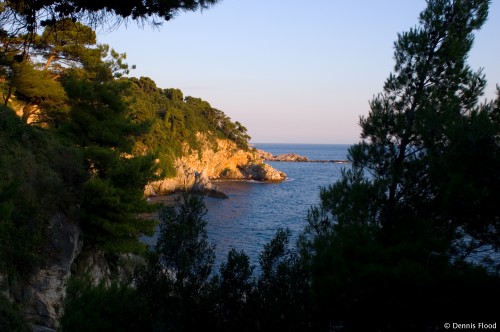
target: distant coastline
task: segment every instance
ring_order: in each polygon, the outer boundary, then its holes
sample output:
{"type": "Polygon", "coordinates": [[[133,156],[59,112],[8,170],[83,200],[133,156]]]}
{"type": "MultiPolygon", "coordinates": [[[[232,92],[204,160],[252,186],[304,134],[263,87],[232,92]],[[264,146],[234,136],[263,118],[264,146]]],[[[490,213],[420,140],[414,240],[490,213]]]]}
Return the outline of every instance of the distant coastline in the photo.
{"type": "Polygon", "coordinates": [[[348,145],[340,144],[296,144],[274,143],[259,143],[250,145],[256,149],[257,156],[265,161],[280,162],[298,162],[321,163],[337,163],[341,164],[349,162],[346,155],[339,156],[333,154],[328,150],[334,150],[340,147],[345,150],[348,145]],[[308,156],[302,153],[307,153],[308,149],[313,146],[320,147],[325,150],[325,154],[321,155],[308,156]]]}

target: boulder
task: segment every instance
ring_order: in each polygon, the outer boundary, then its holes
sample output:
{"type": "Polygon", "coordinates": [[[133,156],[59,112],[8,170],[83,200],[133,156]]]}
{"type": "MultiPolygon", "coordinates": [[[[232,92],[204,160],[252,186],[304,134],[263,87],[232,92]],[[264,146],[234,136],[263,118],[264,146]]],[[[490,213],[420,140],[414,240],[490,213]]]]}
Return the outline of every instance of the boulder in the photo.
{"type": "Polygon", "coordinates": [[[205,171],[200,172],[202,173],[195,172],[195,178],[194,183],[191,189],[192,192],[199,193],[206,195],[210,197],[221,198],[229,198],[226,194],[218,190],[217,186],[213,184],[207,175],[205,171]]]}
{"type": "Polygon", "coordinates": [[[245,179],[249,179],[259,181],[280,182],[286,180],[286,174],[282,172],[275,169],[269,165],[264,163],[253,163],[251,164],[243,165],[240,169],[245,179]]]}

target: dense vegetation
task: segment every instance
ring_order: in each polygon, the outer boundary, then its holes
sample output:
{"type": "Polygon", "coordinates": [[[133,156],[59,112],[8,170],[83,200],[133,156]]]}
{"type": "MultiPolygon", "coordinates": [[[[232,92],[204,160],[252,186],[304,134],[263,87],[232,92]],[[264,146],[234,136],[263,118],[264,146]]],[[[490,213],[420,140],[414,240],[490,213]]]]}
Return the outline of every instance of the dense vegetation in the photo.
{"type": "Polygon", "coordinates": [[[114,285],[110,288],[101,286],[93,287],[85,280],[74,280],[65,303],[65,314],[61,321],[63,331],[107,331],[112,327],[114,331],[195,331],[199,330],[218,331],[304,331],[311,328],[308,288],[308,272],[298,252],[289,246],[290,232],[279,229],[274,239],[266,245],[259,258],[261,272],[257,278],[253,276],[254,267],[250,265],[248,255],[233,249],[228,254],[227,261],[220,266],[219,273],[213,273],[214,247],[208,242],[203,217],[206,211],[202,197],[186,195],[175,205],[166,207],[160,211],[161,224],[158,245],[148,258],[147,265],[136,271],[134,287],[114,285]]]}
{"type": "MultiPolygon", "coordinates": [[[[344,171],[341,180],[320,192],[321,204],[309,211],[308,226],[294,249],[288,244],[289,236],[286,230],[280,230],[260,255],[260,273],[254,277],[246,254],[233,249],[217,274],[212,271],[213,248],[207,241],[202,217],[205,211],[200,198],[186,197],[175,206],[165,208],[160,215],[162,224],[158,244],[145,267],[136,272],[136,286],[128,296],[146,306],[137,311],[141,326],[153,331],[189,331],[193,330],[246,331],[438,331],[447,323],[479,322],[496,323],[498,309],[486,299],[500,296],[498,248],[500,213],[499,198],[500,170],[500,92],[497,101],[478,103],[486,82],[482,71],[474,72],[466,64],[467,55],[472,45],[473,31],[479,29],[487,17],[488,1],[460,1],[432,0],[420,17],[420,25],[400,35],[395,45],[396,64],[381,93],[372,100],[369,116],[361,118],[362,141],[349,149],[352,168],[344,171]]],[[[82,287],[68,298],[65,306],[70,307],[106,292],[107,290],[82,287]]],[[[81,318],[69,310],[62,321],[65,330],[77,329],[81,318]]]]}
{"type": "Polygon", "coordinates": [[[486,303],[486,294],[497,296],[500,290],[498,253],[500,234],[500,142],[499,93],[497,101],[478,104],[486,83],[482,71],[475,72],[465,63],[473,42],[473,31],[479,29],[487,18],[488,1],[436,1],[428,1],[428,7],[420,16],[420,26],[401,34],[395,44],[395,72],[386,80],[383,91],[371,101],[369,115],[360,119],[362,142],[351,147],[348,154],[353,168],[344,172],[340,181],[321,191],[321,206],[311,211],[310,217],[312,289],[319,311],[318,319],[326,324],[343,321],[348,329],[425,330],[450,320],[491,321],[495,316],[494,308],[486,303]],[[361,312],[369,312],[376,317],[368,321],[354,319],[361,312]]]}
{"type": "Polygon", "coordinates": [[[0,271],[9,274],[15,273],[26,274],[42,259],[43,253],[40,249],[46,240],[46,231],[51,217],[58,213],[74,215],[74,203],[77,197],[81,196],[80,190],[86,178],[82,165],[83,161],[81,152],[76,149],[62,145],[59,141],[39,128],[25,125],[13,111],[1,105],[0,114],[0,167],[2,178],[0,185],[0,271]]]}
{"type": "Polygon", "coordinates": [[[152,80],[148,78],[141,77],[140,79],[134,78],[128,79],[130,86],[125,97],[129,104],[130,116],[133,122],[139,124],[146,124],[150,129],[137,140],[135,150],[138,155],[147,151],[154,153],[159,157],[159,167],[162,171],[164,176],[174,176],[173,162],[175,158],[182,154],[185,144],[191,151],[201,148],[198,134],[206,134],[202,140],[207,140],[215,150],[217,148],[215,140],[219,138],[232,140],[242,149],[247,150],[250,137],[247,133],[247,129],[237,121],[233,123],[223,112],[214,108],[207,102],[190,96],[184,97],[182,92],[178,89],[159,89],[152,80]]]}
{"type": "MultiPolygon", "coordinates": [[[[498,312],[484,297],[497,298],[500,294],[499,262],[500,190],[500,92],[497,101],[478,103],[486,82],[481,71],[475,72],[465,63],[473,41],[473,33],[487,20],[488,0],[429,0],[427,9],[420,15],[420,25],[400,35],[395,45],[395,67],[384,86],[383,92],[372,100],[369,116],[360,119],[362,141],[348,151],[353,167],[343,172],[341,180],[320,192],[321,204],[309,210],[308,226],[294,247],[287,230],[279,230],[259,256],[260,270],[255,276],[246,253],[233,249],[217,272],[213,270],[214,248],[206,239],[203,198],[186,195],[175,205],[161,209],[158,245],[146,254],[146,264],[136,270],[132,285],[92,286],[85,278],[71,281],[60,325],[66,331],[190,331],[194,330],[245,331],[413,331],[438,330],[447,322],[495,322],[498,312]]],[[[193,151],[198,147],[197,133],[203,133],[212,141],[217,138],[229,138],[245,149],[249,138],[244,127],[200,99],[185,96],[177,89],[159,89],[150,78],[126,78],[125,56],[96,43],[95,32],[77,21],[64,17],[49,23],[40,35],[30,30],[30,36],[1,32],[0,73],[4,103],[0,111],[0,274],[23,276],[42,263],[48,227],[55,213],[80,222],[87,244],[111,252],[146,252],[137,237],[153,232],[155,222],[136,217],[151,208],[143,198],[144,183],[161,175],[173,175],[172,159],[182,154],[185,141],[193,151]],[[13,110],[22,110],[20,117],[13,110]]],[[[1,324],[23,328],[13,307],[0,297],[1,324]]],[[[29,28],[39,8],[15,7],[13,12],[25,18],[29,28]]],[[[68,11],[79,3],[66,1],[68,11]]],[[[187,7],[208,2],[184,2],[187,7]]],[[[122,16],[134,15],[134,8],[122,16]]]]}
{"type": "Polygon", "coordinates": [[[159,177],[175,175],[174,160],[182,154],[199,148],[198,133],[216,149],[215,138],[232,139],[240,148],[247,149],[249,137],[241,124],[232,122],[226,115],[201,99],[183,96],[179,89],[159,89],[150,78],[126,78],[129,68],[125,61],[125,55],[117,53],[108,46],[97,44],[95,32],[87,26],[69,19],[63,19],[47,27],[39,34],[32,36],[32,42],[27,50],[25,35],[0,34],[3,48],[0,54],[0,79],[3,102],[0,112],[0,171],[3,177],[0,187],[0,273],[24,275],[43,262],[44,247],[52,218],[59,214],[81,225],[87,245],[96,246],[108,253],[127,252],[143,252],[146,246],[137,240],[141,235],[153,233],[156,221],[137,218],[138,214],[152,209],[142,194],[146,183],[159,177]]]}

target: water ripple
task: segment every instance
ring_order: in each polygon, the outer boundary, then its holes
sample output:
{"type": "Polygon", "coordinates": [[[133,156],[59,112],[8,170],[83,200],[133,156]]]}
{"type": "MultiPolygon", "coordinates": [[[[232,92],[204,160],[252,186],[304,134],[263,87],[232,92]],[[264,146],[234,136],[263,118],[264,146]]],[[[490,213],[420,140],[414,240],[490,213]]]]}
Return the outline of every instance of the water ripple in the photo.
{"type": "MultiPolygon", "coordinates": [[[[306,225],[306,216],[310,207],[319,203],[319,188],[329,185],[340,178],[341,169],[349,166],[348,164],[275,162],[270,164],[288,175],[289,179],[281,183],[240,182],[230,181],[218,183],[219,189],[227,194],[230,198],[223,200],[211,198],[206,199],[208,211],[206,218],[209,239],[216,244],[217,266],[226,259],[227,253],[231,248],[243,250],[250,256],[253,265],[258,265],[258,256],[264,246],[274,235],[277,229],[288,227],[295,239],[306,225]]],[[[266,145],[258,148],[263,148],[274,154],[294,152],[316,159],[346,159],[347,145],[293,145],[289,146],[281,145],[266,145]],[[269,148],[282,149],[282,152],[269,151],[269,148]]]]}

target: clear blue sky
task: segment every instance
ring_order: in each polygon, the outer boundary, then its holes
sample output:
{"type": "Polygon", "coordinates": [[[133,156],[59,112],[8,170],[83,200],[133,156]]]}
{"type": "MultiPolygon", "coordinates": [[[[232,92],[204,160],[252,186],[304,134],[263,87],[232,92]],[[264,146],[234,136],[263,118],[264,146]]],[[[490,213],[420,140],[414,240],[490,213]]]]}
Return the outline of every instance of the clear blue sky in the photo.
{"type": "MultiPolygon", "coordinates": [[[[100,34],[99,41],[127,54],[127,62],[137,66],[130,76],[147,76],[153,79],[160,88],[180,88],[185,94],[207,100],[212,106],[223,111],[234,121],[239,121],[247,127],[253,142],[312,143],[354,143],[360,140],[359,116],[368,114],[368,100],[381,91],[384,81],[393,68],[393,44],[399,32],[406,31],[417,24],[418,15],[425,6],[425,0],[365,0],[351,1],[329,0],[224,0],[217,5],[201,13],[183,13],[157,30],[148,26],[139,29],[134,23],[105,34],[100,34]]],[[[500,45],[498,37],[500,30],[500,0],[492,0],[488,22],[476,35],[476,42],[468,60],[473,69],[483,68],[489,84],[485,96],[490,99],[495,97],[495,84],[500,83],[500,45]]]]}

